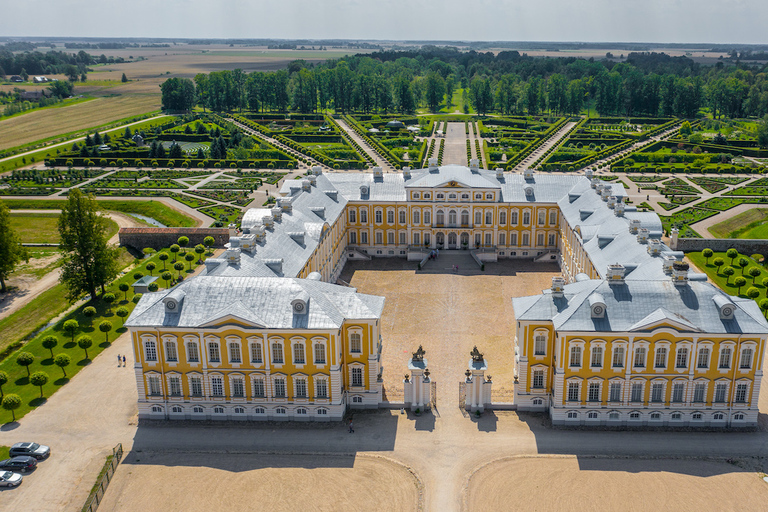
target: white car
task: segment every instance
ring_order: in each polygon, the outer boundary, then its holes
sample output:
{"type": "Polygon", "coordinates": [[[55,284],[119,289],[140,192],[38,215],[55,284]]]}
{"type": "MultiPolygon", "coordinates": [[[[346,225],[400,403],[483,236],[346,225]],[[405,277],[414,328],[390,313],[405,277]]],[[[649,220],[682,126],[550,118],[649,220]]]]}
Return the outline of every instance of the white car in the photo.
{"type": "Polygon", "coordinates": [[[0,472],[0,486],[10,487],[14,487],[20,485],[23,479],[22,475],[18,473],[14,473],[10,471],[0,472]]]}

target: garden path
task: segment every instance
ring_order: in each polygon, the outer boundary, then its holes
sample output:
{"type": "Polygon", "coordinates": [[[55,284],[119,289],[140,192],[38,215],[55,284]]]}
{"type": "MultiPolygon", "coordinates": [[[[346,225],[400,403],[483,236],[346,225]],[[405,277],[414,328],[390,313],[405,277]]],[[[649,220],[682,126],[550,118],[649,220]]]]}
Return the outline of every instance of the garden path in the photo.
{"type": "Polygon", "coordinates": [[[363,148],[367,155],[374,159],[376,166],[380,166],[383,170],[392,172],[397,170],[385,159],[362,137],[358,134],[342,119],[335,119],[336,122],[345,133],[348,136],[363,148]]]}
{"type": "Polygon", "coordinates": [[[549,149],[561,143],[574,128],[578,124],[575,122],[568,122],[549,139],[543,143],[517,165],[513,170],[515,172],[519,172],[531,166],[535,162],[549,149]]]}

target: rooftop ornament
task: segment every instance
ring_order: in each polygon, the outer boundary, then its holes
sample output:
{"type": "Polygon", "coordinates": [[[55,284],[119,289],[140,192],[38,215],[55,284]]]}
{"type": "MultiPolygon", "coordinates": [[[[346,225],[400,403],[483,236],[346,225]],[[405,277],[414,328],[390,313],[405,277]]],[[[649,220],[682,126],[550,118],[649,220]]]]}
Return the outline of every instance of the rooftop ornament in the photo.
{"type": "Polygon", "coordinates": [[[468,380],[471,376],[471,372],[468,368],[465,372],[465,375],[468,380]]]}
{"type": "Polygon", "coordinates": [[[410,381],[410,377],[409,374],[405,374],[404,377],[404,382],[406,382],[406,383],[410,381]]]}
{"type": "Polygon", "coordinates": [[[427,379],[428,379],[431,372],[427,369],[425,369],[424,374],[424,378],[427,379]]]}
{"type": "Polygon", "coordinates": [[[483,362],[484,360],[483,354],[479,352],[478,348],[475,346],[471,352],[470,354],[472,358],[473,362],[483,362]]]}
{"type": "Polygon", "coordinates": [[[417,350],[417,351],[412,354],[412,360],[416,362],[420,362],[423,361],[425,353],[426,353],[423,349],[421,345],[420,345],[417,350]]]}

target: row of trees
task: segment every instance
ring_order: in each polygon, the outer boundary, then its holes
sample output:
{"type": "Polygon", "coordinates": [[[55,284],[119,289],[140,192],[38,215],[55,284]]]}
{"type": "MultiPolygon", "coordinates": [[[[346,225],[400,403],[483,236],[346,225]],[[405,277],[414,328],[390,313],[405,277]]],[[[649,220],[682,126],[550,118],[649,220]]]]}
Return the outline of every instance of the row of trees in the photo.
{"type": "Polygon", "coordinates": [[[174,110],[187,110],[196,105],[215,111],[243,109],[308,113],[329,109],[339,112],[412,112],[420,106],[435,110],[451,99],[456,88],[466,89],[472,106],[480,113],[497,112],[504,114],[577,113],[592,103],[601,115],[634,115],[695,117],[701,107],[710,107],[715,116],[742,117],[768,115],[768,75],[757,68],[721,63],[710,67],[700,65],[685,57],[673,57],[663,54],[631,53],[625,62],[574,58],[533,58],[514,52],[489,53],[461,52],[445,48],[426,47],[419,51],[387,52],[347,57],[316,65],[294,60],[285,71],[246,73],[240,69],[197,75],[193,80],[173,78],[163,84],[163,105],[174,110]]]}

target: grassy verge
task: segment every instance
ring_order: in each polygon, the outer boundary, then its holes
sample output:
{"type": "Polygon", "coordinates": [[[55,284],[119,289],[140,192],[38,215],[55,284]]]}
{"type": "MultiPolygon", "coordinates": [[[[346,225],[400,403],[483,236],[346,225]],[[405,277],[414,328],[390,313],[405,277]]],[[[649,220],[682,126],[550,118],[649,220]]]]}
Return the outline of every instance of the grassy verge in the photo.
{"type": "Polygon", "coordinates": [[[5,460],[3,459],[9,458],[9,453],[10,447],[8,446],[0,446],[0,460],[5,460]]]}
{"type": "Polygon", "coordinates": [[[713,256],[707,260],[700,252],[691,252],[686,254],[689,259],[700,271],[705,272],[711,281],[715,283],[718,287],[730,295],[736,295],[747,298],[746,292],[751,286],[757,288],[759,292],[759,296],[754,299],[759,305],[761,300],[766,298],[766,287],[762,285],[762,280],[768,276],[763,266],[748,255],[739,254],[734,261],[733,267],[736,271],[735,275],[728,277],[721,272],[726,266],[731,266],[731,258],[728,257],[725,252],[714,252],[713,256]],[[748,283],[740,288],[733,283],[736,277],[742,276],[742,269],[737,265],[738,261],[742,257],[746,258],[749,263],[744,272],[744,276],[748,283]],[[747,273],[752,267],[756,267],[762,271],[762,274],[755,279],[754,285],[751,276],[747,273]],[[714,265],[713,261],[718,257],[723,259],[725,264],[719,269],[714,265]]]}
{"type": "MultiPolygon", "coordinates": [[[[194,227],[196,223],[195,219],[169,207],[162,202],[150,200],[146,201],[131,201],[110,200],[106,201],[97,201],[101,208],[117,212],[138,214],[153,218],[163,224],[170,227],[194,227]]],[[[37,209],[61,209],[67,200],[49,199],[45,200],[19,199],[9,199],[4,201],[10,210],[37,209]]]]}
{"type": "MultiPolygon", "coordinates": [[[[10,222],[11,226],[21,239],[22,243],[55,243],[59,241],[58,221],[59,217],[59,213],[36,213],[12,212],[10,218],[10,222]]],[[[107,236],[109,239],[118,232],[119,228],[117,224],[108,218],[107,223],[108,227],[107,236]]]]}
{"type": "MultiPolygon", "coordinates": [[[[58,321],[55,325],[46,328],[23,346],[21,350],[31,353],[34,357],[34,361],[28,368],[31,373],[43,371],[48,374],[49,380],[42,388],[43,397],[49,397],[60,388],[68,383],[70,379],[102,352],[118,336],[126,331],[121,318],[116,315],[118,307],[125,307],[130,314],[134,307],[132,288],[125,293],[119,290],[119,285],[125,283],[130,286],[135,280],[134,274],[151,275],[146,268],[147,263],[152,262],[156,265],[155,275],[159,274],[164,266],[172,266],[172,255],[165,265],[158,258],[161,251],[150,258],[143,260],[133,269],[117,279],[106,288],[108,293],[114,293],[117,299],[111,306],[100,299],[92,300],[81,305],[58,321]],[[59,344],[53,349],[54,356],[63,353],[70,356],[71,364],[65,368],[66,374],[53,364],[50,351],[42,346],[42,339],[49,335],[56,337],[59,344]],[[73,338],[64,332],[63,325],[68,320],[77,320],[80,329],[73,338]],[[77,344],[78,338],[84,335],[91,336],[93,343],[86,353],[77,344]],[[112,324],[111,332],[104,333],[97,327],[106,320],[112,324]],[[83,309],[88,306],[96,308],[96,315],[91,318],[84,316],[83,309]]],[[[47,398],[41,398],[41,389],[29,383],[26,369],[16,364],[17,352],[0,363],[0,369],[9,374],[9,381],[3,388],[4,393],[16,393],[22,397],[22,405],[14,412],[17,420],[33,409],[45,403],[47,398]]],[[[48,311],[51,307],[40,297],[30,304],[42,311],[48,311]]],[[[0,411],[4,420],[10,421],[12,413],[5,411],[0,411]]],[[[195,260],[189,269],[181,272],[185,274],[193,272],[197,265],[195,260]]],[[[185,269],[191,264],[185,263],[185,269]]],[[[159,284],[166,283],[159,279],[159,284]]],[[[175,277],[179,272],[173,271],[175,277]]]]}

